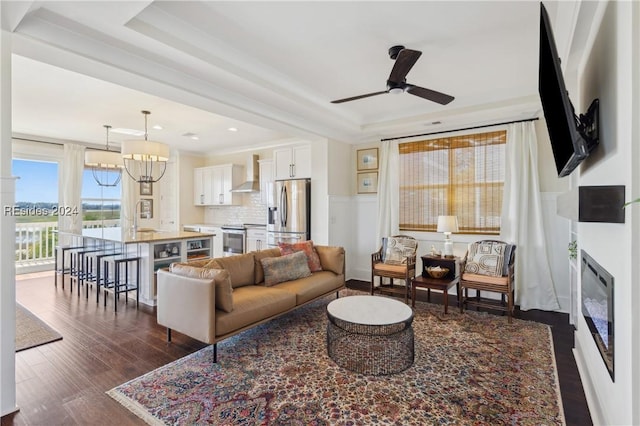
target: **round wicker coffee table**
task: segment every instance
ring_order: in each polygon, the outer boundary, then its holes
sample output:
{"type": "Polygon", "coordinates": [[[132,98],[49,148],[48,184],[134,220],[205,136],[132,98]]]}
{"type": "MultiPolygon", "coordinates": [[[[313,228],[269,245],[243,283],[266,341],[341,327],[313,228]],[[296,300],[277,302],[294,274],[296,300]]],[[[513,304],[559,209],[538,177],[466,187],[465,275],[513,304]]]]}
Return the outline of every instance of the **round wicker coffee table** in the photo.
{"type": "Polygon", "coordinates": [[[366,295],[361,296],[349,296],[337,299],[328,304],[327,313],[329,321],[327,327],[327,348],[329,357],[340,366],[355,372],[367,375],[386,375],[400,372],[411,366],[414,360],[414,336],[412,327],[413,311],[408,305],[394,299],[377,296],[366,295]]]}

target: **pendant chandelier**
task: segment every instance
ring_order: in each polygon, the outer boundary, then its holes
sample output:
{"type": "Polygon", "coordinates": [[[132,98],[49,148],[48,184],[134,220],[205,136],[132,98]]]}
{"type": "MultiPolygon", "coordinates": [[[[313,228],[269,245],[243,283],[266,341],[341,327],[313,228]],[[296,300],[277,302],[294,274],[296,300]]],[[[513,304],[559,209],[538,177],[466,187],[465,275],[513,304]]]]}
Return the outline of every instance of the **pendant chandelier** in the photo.
{"type": "Polygon", "coordinates": [[[149,111],[141,111],[145,118],[145,127],[144,140],[130,140],[122,142],[121,151],[125,169],[130,177],[136,182],[145,183],[153,183],[159,181],[166,171],[166,165],[170,155],[169,148],[165,143],[148,141],[147,122],[149,111]]]}
{"type": "Polygon", "coordinates": [[[89,150],[85,152],[85,166],[91,168],[93,176],[99,186],[114,187],[118,185],[121,179],[121,170],[124,166],[121,154],[115,151],[109,151],[109,133],[110,125],[102,125],[106,130],[106,150],[89,150]]]}

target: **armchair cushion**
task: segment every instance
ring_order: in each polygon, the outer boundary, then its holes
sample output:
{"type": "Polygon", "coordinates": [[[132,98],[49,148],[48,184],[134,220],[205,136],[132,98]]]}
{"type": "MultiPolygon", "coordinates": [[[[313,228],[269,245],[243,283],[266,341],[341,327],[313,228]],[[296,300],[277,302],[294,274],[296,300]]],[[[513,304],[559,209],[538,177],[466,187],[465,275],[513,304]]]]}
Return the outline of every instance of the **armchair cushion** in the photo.
{"type": "Polygon", "coordinates": [[[300,251],[304,252],[307,258],[309,268],[311,272],[315,272],[322,271],[322,266],[317,252],[313,245],[313,241],[310,240],[297,243],[285,243],[279,242],[278,245],[280,249],[281,254],[284,255],[292,254],[292,253],[300,251]]]}
{"type": "Polygon", "coordinates": [[[495,277],[500,277],[508,275],[509,271],[509,266],[513,245],[507,243],[496,241],[479,241],[470,245],[465,266],[465,273],[495,277]]]}
{"type": "Polygon", "coordinates": [[[271,257],[260,259],[263,266],[266,286],[271,286],[282,282],[289,281],[310,276],[311,272],[308,266],[307,258],[304,252],[296,252],[291,254],[278,257],[271,257]]]}
{"type": "Polygon", "coordinates": [[[215,283],[215,304],[216,308],[227,312],[233,311],[233,301],[231,281],[228,271],[221,269],[214,269],[194,266],[189,264],[173,263],[170,267],[170,271],[178,275],[194,278],[209,279],[213,279],[215,283]]]}
{"type": "Polygon", "coordinates": [[[483,275],[470,273],[462,273],[462,280],[489,284],[504,285],[505,287],[508,285],[508,281],[509,277],[507,276],[499,276],[499,277],[483,275]]]}
{"type": "Polygon", "coordinates": [[[382,256],[383,263],[394,265],[403,264],[407,263],[407,257],[415,255],[417,248],[417,240],[412,238],[394,237],[383,237],[382,256]]]}

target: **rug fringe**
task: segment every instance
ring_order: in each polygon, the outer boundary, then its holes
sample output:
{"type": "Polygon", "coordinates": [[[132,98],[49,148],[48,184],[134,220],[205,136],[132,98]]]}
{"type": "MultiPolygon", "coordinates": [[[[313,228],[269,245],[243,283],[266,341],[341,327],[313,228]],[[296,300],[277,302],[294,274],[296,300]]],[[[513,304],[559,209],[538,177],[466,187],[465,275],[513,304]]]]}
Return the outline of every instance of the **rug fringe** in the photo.
{"type": "Polygon", "coordinates": [[[161,426],[165,425],[165,423],[148,412],[142,405],[126,396],[121,393],[114,388],[105,393],[126,408],[131,412],[140,418],[146,423],[150,425],[157,426],[161,426]]]}
{"type": "Polygon", "coordinates": [[[566,422],[563,405],[561,391],[559,381],[559,377],[557,367],[553,337],[552,331],[550,326],[547,326],[548,332],[548,336],[550,344],[552,360],[553,360],[554,374],[555,385],[557,398],[559,406],[559,411],[561,416],[562,424],[566,426],[566,422]]]}

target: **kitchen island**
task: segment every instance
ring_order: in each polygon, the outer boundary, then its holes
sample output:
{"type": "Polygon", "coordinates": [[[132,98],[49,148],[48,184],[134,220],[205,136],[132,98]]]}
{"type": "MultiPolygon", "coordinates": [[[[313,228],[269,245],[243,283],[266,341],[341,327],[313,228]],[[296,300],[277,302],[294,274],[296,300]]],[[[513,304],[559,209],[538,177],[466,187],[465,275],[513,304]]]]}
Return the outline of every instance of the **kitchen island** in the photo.
{"type": "Polygon", "coordinates": [[[214,234],[202,232],[178,231],[161,231],[149,229],[140,229],[136,232],[118,227],[102,228],[83,229],[81,233],[59,231],[59,234],[73,237],[75,245],[81,244],[85,245],[94,242],[105,247],[111,245],[119,246],[120,250],[141,257],[140,271],[139,302],[152,306],[156,306],[156,284],[155,273],[158,269],[168,267],[171,263],[212,257],[212,251],[214,234]]]}

